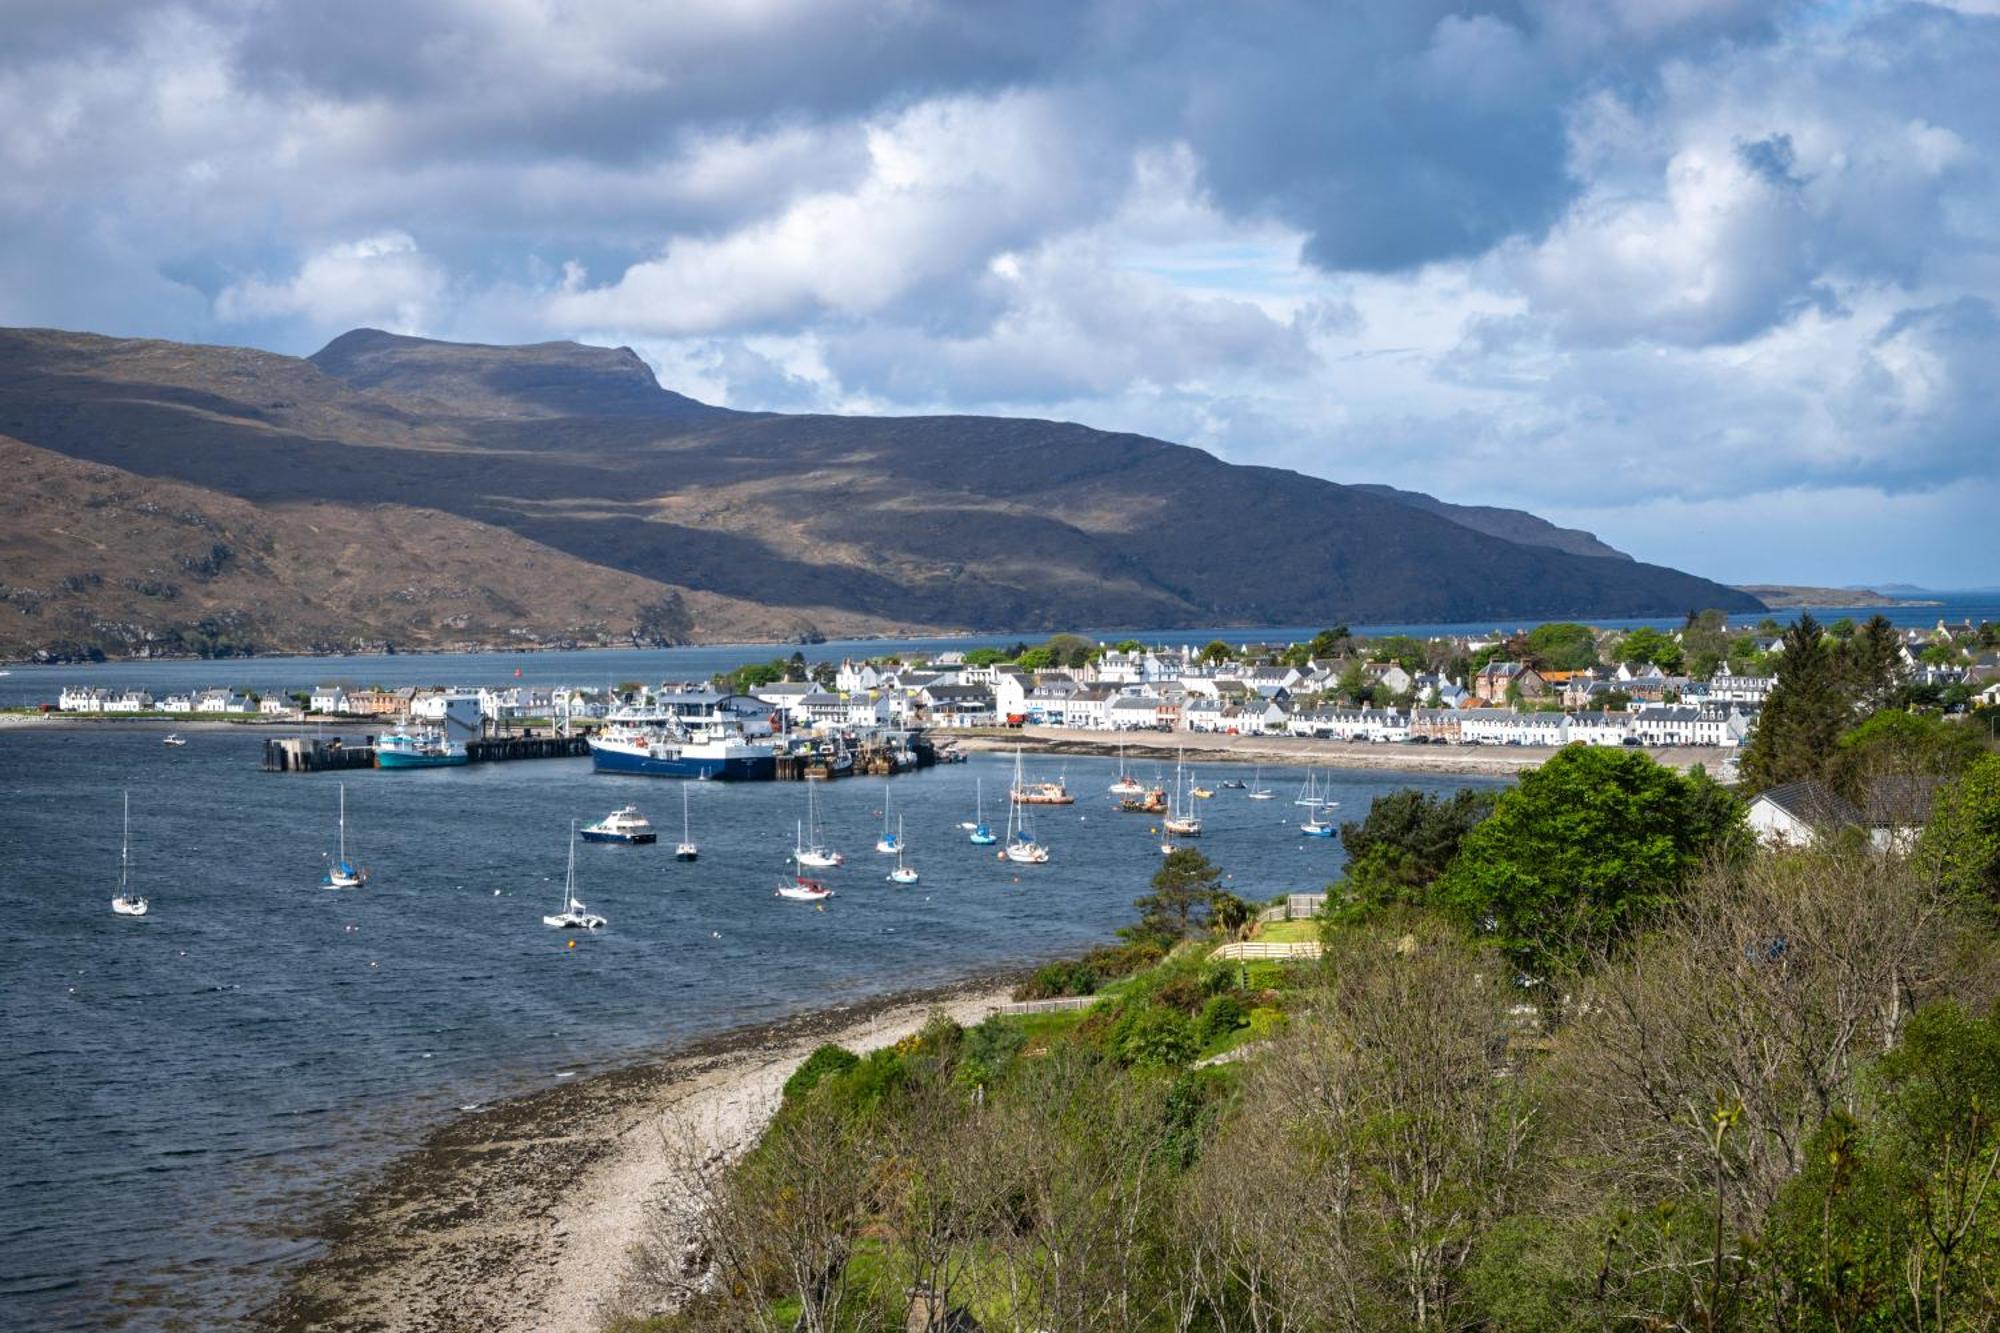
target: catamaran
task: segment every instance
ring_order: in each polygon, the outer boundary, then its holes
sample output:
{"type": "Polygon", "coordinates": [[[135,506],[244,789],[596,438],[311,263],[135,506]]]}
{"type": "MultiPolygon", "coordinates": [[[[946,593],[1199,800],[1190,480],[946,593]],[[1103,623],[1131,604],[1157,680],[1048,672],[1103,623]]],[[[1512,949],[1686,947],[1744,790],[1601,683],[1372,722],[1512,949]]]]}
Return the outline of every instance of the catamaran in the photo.
{"type": "Polygon", "coordinates": [[[843,857],[827,845],[819,820],[816,799],[817,780],[809,777],[806,781],[808,800],[807,820],[796,824],[794,860],[799,867],[832,868],[843,864],[843,857]],[[808,843],[808,826],[811,830],[808,843]]]}
{"type": "Polygon", "coordinates": [[[575,849],[577,834],[576,820],[570,822],[570,838],[562,910],[543,916],[544,925],[558,928],[592,930],[602,928],[607,924],[605,918],[590,912],[575,896],[575,849]]]}
{"type": "MultiPolygon", "coordinates": [[[[1007,860],[1020,864],[1043,864],[1049,860],[1050,850],[1035,840],[1030,822],[1030,803],[1010,800],[1006,843],[1003,854],[1007,860]]],[[[1021,752],[1017,749],[1014,790],[1018,792],[1023,787],[1022,759],[1021,752]]]]}
{"type": "Polygon", "coordinates": [[[698,858],[699,848],[691,838],[689,808],[689,789],[684,785],[682,789],[683,801],[683,836],[676,848],[676,860],[686,862],[693,862],[698,858]]]}
{"type": "Polygon", "coordinates": [[[875,845],[876,852],[887,855],[896,855],[900,848],[900,820],[897,821],[897,831],[891,831],[890,797],[885,788],[883,808],[883,830],[875,845]]]}
{"type": "Polygon", "coordinates": [[[129,791],[124,796],[124,819],[121,849],[118,893],[112,900],[112,907],[115,914],[131,916],[145,916],[150,908],[146,898],[132,894],[129,887],[129,791]]]}
{"type": "Polygon", "coordinates": [[[976,792],[975,821],[969,826],[970,832],[969,840],[973,845],[985,846],[994,844],[997,840],[996,836],[991,832],[983,817],[983,779],[976,779],[976,792]]]}
{"type": "Polygon", "coordinates": [[[919,874],[917,870],[908,866],[905,860],[905,844],[902,834],[902,821],[899,815],[896,836],[896,849],[897,863],[895,868],[887,877],[889,882],[900,885],[912,885],[919,882],[919,874]]]}
{"type": "Polygon", "coordinates": [[[324,887],[344,889],[359,887],[368,880],[368,871],[356,867],[348,860],[345,849],[345,811],[344,782],[339,787],[339,827],[337,857],[328,868],[322,883],[324,887]]]}
{"type": "Polygon", "coordinates": [[[1143,794],[1145,789],[1141,783],[1127,772],[1125,758],[1125,746],[1121,743],[1119,747],[1119,778],[1109,786],[1109,793],[1115,796],[1137,796],[1143,794]]]}

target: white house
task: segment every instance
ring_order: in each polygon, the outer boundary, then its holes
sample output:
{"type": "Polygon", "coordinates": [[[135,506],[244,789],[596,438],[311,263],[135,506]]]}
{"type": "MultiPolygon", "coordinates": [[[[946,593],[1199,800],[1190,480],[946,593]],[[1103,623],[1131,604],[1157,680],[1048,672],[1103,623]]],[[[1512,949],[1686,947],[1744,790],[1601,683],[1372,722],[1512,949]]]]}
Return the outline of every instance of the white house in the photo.
{"type": "Polygon", "coordinates": [[[1747,816],[1749,826],[1762,844],[1773,847],[1806,847],[1845,828],[1860,826],[1864,822],[1860,811],[1822,782],[1810,780],[1780,786],[1759,794],[1750,805],[1747,816]]]}
{"type": "Polygon", "coordinates": [[[275,691],[260,698],[258,710],[262,716],[276,716],[288,714],[295,710],[290,696],[275,691]]]}
{"type": "Polygon", "coordinates": [[[349,711],[345,689],[337,684],[316,685],[309,695],[309,711],[322,714],[343,714],[349,711]]]}
{"type": "Polygon", "coordinates": [[[153,708],[154,701],[149,693],[139,690],[123,690],[112,694],[104,701],[102,711],[109,713],[133,713],[149,711],[153,708]]]}

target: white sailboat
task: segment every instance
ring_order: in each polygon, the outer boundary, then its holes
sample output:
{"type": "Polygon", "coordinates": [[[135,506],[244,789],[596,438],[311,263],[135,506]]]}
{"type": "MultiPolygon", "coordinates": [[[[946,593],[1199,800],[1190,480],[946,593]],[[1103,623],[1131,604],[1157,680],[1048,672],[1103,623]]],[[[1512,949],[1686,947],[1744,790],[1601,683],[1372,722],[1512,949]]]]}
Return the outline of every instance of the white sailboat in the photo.
{"type": "Polygon", "coordinates": [[[819,821],[815,791],[818,779],[808,778],[806,782],[808,798],[807,820],[796,825],[794,860],[799,867],[832,868],[843,864],[843,857],[826,844],[819,821]]]}
{"type": "Polygon", "coordinates": [[[1293,804],[1310,808],[1315,808],[1322,804],[1318,790],[1315,770],[1309,768],[1307,780],[1293,804]]]}
{"type": "MultiPolygon", "coordinates": [[[[1161,823],[1169,837],[1199,837],[1202,832],[1202,821],[1194,812],[1193,799],[1188,781],[1184,776],[1181,764],[1177,761],[1175,787],[1169,799],[1169,811],[1161,823]]],[[[1163,851],[1172,849],[1163,843],[1163,851]]]]}
{"type": "Polygon", "coordinates": [[[1113,796],[1133,796],[1142,795],[1145,789],[1141,783],[1127,772],[1125,758],[1125,746],[1121,743],[1119,747],[1119,773],[1117,781],[1111,784],[1108,790],[1113,796]]]}
{"type": "Polygon", "coordinates": [[[345,847],[345,809],[344,782],[339,789],[338,849],[336,858],[329,866],[322,882],[323,887],[343,889],[360,887],[368,880],[368,872],[353,865],[347,858],[345,847]]]}
{"type": "Polygon", "coordinates": [[[604,917],[589,912],[575,896],[575,864],[576,820],[570,822],[570,836],[562,910],[543,916],[544,925],[558,928],[592,930],[601,928],[607,924],[604,917]]]}
{"type": "Polygon", "coordinates": [[[1253,778],[1246,794],[1246,799],[1263,801],[1273,799],[1273,792],[1260,784],[1261,767],[1253,771],[1253,778]]]}
{"type": "MultiPolygon", "coordinates": [[[[1003,854],[1006,859],[1017,864],[1043,864],[1049,860],[1049,850],[1035,839],[1031,826],[1030,803],[1010,800],[1006,843],[1003,854]]],[[[1024,789],[1024,779],[1022,753],[1018,748],[1013,790],[1017,792],[1024,789]]]]}
{"type": "Polygon", "coordinates": [[[112,908],[115,914],[130,916],[145,916],[149,910],[149,901],[145,898],[132,894],[129,887],[129,791],[124,796],[124,816],[118,893],[112,900],[112,908]]]}
{"type": "Polygon", "coordinates": [[[883,830],[875,845],[876,852],[887,855],[896,855],[900,847],[900,820],[897,824],[897,832],[891,832],[890,797],[885,787],[883,809],[883,830]]]}
{"type": "Polygon", "coordinates": [[[690,862],[697,860],[699,852],[698,846],[691,838],[689,815],[689,789],[684,783],[682,787],[683,803],[683,836],[676,849],[676,860],[690,862]]]}
{"type": "Polygon", "coordinates": [[[975,845],[984,846],[995,844],[997,837],[991,832],[983,817],[983,779],[976,779],[975,791],[976,795],[975,812],[975,821],[966,827],[970,830],[970,842],[975,845]]]}
{"type": "Polygon", "coordinates": [[[920,878],[918,871],[908,866],[905,860],[905,844],[902,834],[902,821],[899,815],[896,836],[896,849],[897,863],[895,868],[887,877],[889,882],[900,885],[912,885],[918,883],[920,878]]]}

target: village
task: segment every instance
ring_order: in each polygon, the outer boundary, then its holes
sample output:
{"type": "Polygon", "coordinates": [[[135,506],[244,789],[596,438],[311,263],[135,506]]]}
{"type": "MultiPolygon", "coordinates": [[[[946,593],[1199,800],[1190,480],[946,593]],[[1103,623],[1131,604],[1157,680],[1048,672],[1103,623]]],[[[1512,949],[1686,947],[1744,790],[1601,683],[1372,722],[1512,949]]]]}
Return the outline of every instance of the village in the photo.
{"type": "MultiPolygon", "coordinates": [[[[1032,726],[1101,733],[1153,732],[1305,738],[1381,744],[1550,747],[1570,745],[1739,748],[1746,743],[1775,681],[1773,661],[1784,645],[1771,626],[1732,634],[1711,623],[1676,631],[1595,632],[1583,626],[1543,626],[1505,636],[1367,640],[1330,630],[1309,643],[1154,646],[1059,636],[1038,648],[957,650],[808,664],[800,654],[705,681],[607,686],[458,686],[379,688],[327,681],[288,694],[217,688],[156,697],[141,689],[64,688],[56,712],[222,720],[394,720],[418,724],[467,723],[490,735],[545,728],[562,736],[593,728],[624,709],[766,711],[777,729],[800,735],[917,728],[951,731],[1032,726]],[[1587,655],[1596,660],[1557,668],[1548,659],[1587,655]],[[1713,650],[1690,652],[1689,640],[1714,636],[1713,650]],[[1538,653],[1537,640],[1564,644],[1558,652],[1538,653]]],[[[1992,625],[1942,624],[1893,631],[1903,680],[1936,695],[1947,711],[2000,704],[2000,655],[1992,625]]]]}

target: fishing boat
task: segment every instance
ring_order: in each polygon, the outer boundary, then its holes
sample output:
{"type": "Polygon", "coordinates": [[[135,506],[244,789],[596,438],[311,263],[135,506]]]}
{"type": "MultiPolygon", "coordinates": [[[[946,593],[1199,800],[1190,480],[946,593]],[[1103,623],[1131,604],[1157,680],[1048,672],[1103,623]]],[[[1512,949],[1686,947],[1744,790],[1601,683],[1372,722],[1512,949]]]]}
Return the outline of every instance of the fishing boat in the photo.
{"type": "Polygon", "coordinates": [[[1019,753],[1017,749],[1017,767],[1014,781],[1010,791],[1010,801],[1014,804],[1039,805],[1073,805],[1075,798],[1068,791],[1065,778],[1060,777],[1054,781],[1039,780],[1031,783],[1026,781],[1018,761],[1019,753]]]}
{"type": "Polygon", "coordinates": [[[693,862],[698,858],[699,848],[691,838],[688,789],[683,786],[683,836],[676,848],[676,860],[684,862],[693,862]]]}
{"type": "Polygon", "coordinates": [[[595,772],[682,779],[760,781],[773,780],[777,771],[777,743],[767,735],[750,735],[740,719],[720,717],[687,726],[675,719],[635,711],[616,718],[588,741],[595,772]]]}
{"type": "Polygon", "coordinates": [[[648,820],[633,806],[627,805],[612,812],[596,823],[584,826],[581,830],[581,836],[586,842],[613,843],[632,845],[650,844],[657,841],[657,834],[648,820]]]}
{"type": "Polygon", "coordinates": [[[170,733],[162,739],[162,745],[170,747],[181,747],[187,744],[186,740],[177,733],[170,733]]]}
{"type": "Polygon", "coordinates": [[[827,844],[819,820],[816,797],[817,779],[808,778],[806,782],[808,801],[807,819],[796,824],[794,862],[801,867],[822,869],[840,866],[845,859],[827,844]],[[808,828],[811,836],[808,842],[808,828]]]}
{"type": "Polygon", "coordinates": [[[1138,798],[1127,798],[1120,801],[1118,808],[1122,813],[1162,814],[1168,810],[1168,792],[1163,786],[1155,785],[1138,798]]]}
{"type": "Polygon", "coordinates": [[[1196,799],[1208,800],[1214,796],[1214,790],[1198,785],[1192,785],[1189,790],[1190,796],[1196,799]]]}
{"type": "Polygon", "coordinates": [[[1142,795],[1145,789],[1139,781],[1127,772],[1125,760],[1125,746],[1121,743],[1119,747],[1119,774],[1117,780],[1109,786],[1108,790],[1113,796],[1130,797],[1142,795]]]}
{"type": "Polygon", "coordinates": [[[1262,801],[1274,799],[1273,792],[1260,784],[1261,768],[1253,771],[1253,778],[1249,787],[1246,791],[1246,799],[1262,801]]]}
{"type": "Polygon", "coordinates": [[[776,896],[790,900],[818,902],[834,896],[834,891],[820,881],[800,876],[795,876],[781,883],[776,890],[776,896]]]}
{"type": "Polygon", "coordinates": [[[132,894],[129,885],[129,791],[124,796],[124,811],[118,892],[111,901],[114,914],[137,917],[146,915],[149,910],[148,899],[132,894]]]}
{"type": "Polygon", "coordinates": [[[407,769],[464,765],[470,761],[464,746],[447,738],[440,728],[411,729],[403,728],[394,733],[377,738],[375,749],[377,766],[382,769],[407,769]]]}
{"type": "Polygon", "coordinates": [[[575,896],[575,847],[577,835],[576,820],[570,822],[570,838],[564,890],[564,898],[561,910],[543,917],[544,924],[551,927],[566,929],[597,930],[608,924],[602,916],[591,913],[575,896]]]}
{"type": "MultiPolygon", "coordinates": [[[[1049,859],[1049,850],[1035,839],[1031,825],[1031,806],[1037,802],[1010,802],[1006,843],[1002,854],[1007,860],[1019,864],[1045,864],[1049,859]]],[[[1019,790],[1023,784],[1021,751],[1017,750],[1014,790],[1019,790]]]]}
{"type": "Polygon", "coordinates": [[[976,779],[976,795],[975,820],[971,826],[969,840],[973,845],[984,846],[993,845],[998,839],[990,830],[983,817],[983,779],[976,779]]]}
{"type": "Polygon", "coordinates": [[[912,885],[918,883],[920,878],[918,871],[908,866],[905,859],[905,844],[902,834],[901,818],[899,816],[896,839],[896,848],[897,864],[887,877],[889,882],[899,885],[912,885]]]}
{"type": "Polygon", "coordinates": [[[329,866],[322,882],[323,887],[342,889],[359,887],[367,881],[369,872],[353,865],[347,857],[345,847],[345,799],[343,782],[339,789],[339,809],[337,855],[329,866]]]}
{"type": "Polygon", "coordinates": [[[889,795],[885,788],[883,808],[883,830],[875,845],[875,852],[887,855],[896,855],[900,849],[900,819],[896,823],[896,828],[892,832],[889,795]]]}

